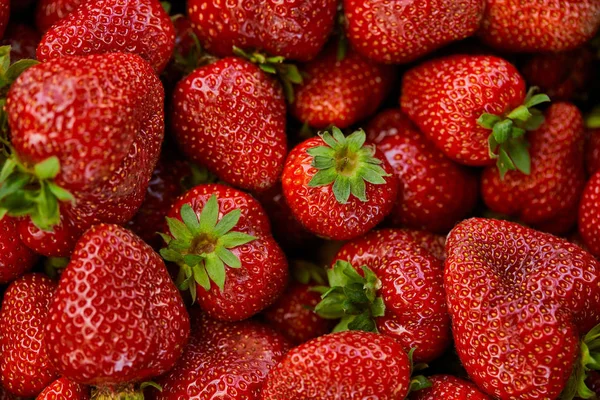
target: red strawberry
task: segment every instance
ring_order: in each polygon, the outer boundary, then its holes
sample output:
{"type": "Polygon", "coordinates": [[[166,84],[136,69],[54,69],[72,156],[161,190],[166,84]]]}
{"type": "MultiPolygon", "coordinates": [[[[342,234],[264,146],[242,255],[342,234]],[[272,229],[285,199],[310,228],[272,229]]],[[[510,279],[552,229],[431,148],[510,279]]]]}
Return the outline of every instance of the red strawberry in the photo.
{"type": "Polygon", "coordinates": [[[353,240],[341,248],[327,273],[330,287],[323,295],[323,299],[315,309],[318,314],[326,318],[342,318],[335,330],[347,329],[379,332],[393,337],[399,341],[407,352],[414,348],[414,361],[418,363],[431,361],[442,354],[450,342],[449,319],[446,308],[441,262],[419,244],[408,231],[387,229],[373,232],[361,238],[353,240]]]}
{"type": "Polygon", "coordinates": [[[52,26],[72,12],[81,4],[90,0],[38,0],[35,15],[35,20],[38,31],[44,33],[52,26]]]}
{"type": "Polygon", "coordinates": [[[37,395],[51,382],[58,376],[50,363],[46,351],[46,341],[44,331],[50,303],[57,285],[47,277],[40,274],[27,274],[11,284],[4,295],[0,317],[0,341],[2,353],[1,368],[1,375],[2,385],[11,392],[19,396],[32,397],[37,395]]]}
{"type": "Polygon", "coordinates": [[[432,255],[440,261],[444,263],[446,256],[445,251],[445,247],[446,237],[441,235],[437,235],[426,231],[410,230],[402,230],[407,234],[414,240],[416,241],[418,245],[428,251],[432,255]]]}
{"type": "Polygon", "coordinates": [[[385,0],[343,0],[344,8],[347,23],[346,32],[350,43],[356,51],[373,60],[382,63],[408,63],[448,43],[471,36],[478,30],[485,6],[484,0],[412,0],[400,2],[392,2],[385,0]]]}
{"type": "Polygon", "coordinates": [[[2,44],[11,46],[10,50],[11,62],[15,62],[24,59],[34,59],[36,55],[36,48],[40,40],[40,36],[36,30],[25,24],[19,23],[11,23],[8,27],[2,40],[2,44]]]}
{"type": "Polygon", "coordinates": [[[422,389],[412,393],[409,399],[414,400],[492,400],[488,396],[483,393],[471,382],[449,375],[436,375],[428,378],[432,385],[430,388],[422,389]]]}
{"type": "Polygon", "coordinates": [[[348,127],[372,114],[379,106],[387,94],[394,79],[394,69],[388,66],[378,65],[350,50],[340,62],[337,57],[335,49],[330,46],[316,58],[299,69],[304,76],[303,84],[295,88],[295,100],[290,111],[296,118],[312,127],[321,129],[334,125],[340,128],[348,127]]]}
{"type": "Polygon", "coordinates": [[[163,400],[181,400],[219,397],[230,400],[259,400],[261,389],[269,370],[275,366],[287,352],[290,346],[285,338],[270,328],[253,321],[245,321],[229,323],[212,320],[202,315],[194,329],[190,341],[176,366],[156,381],[162,388],[162,392],[153,391],[152,399],[163,400]]]}
{"type": "Polygon", "coordinates": [[[160,256],[138,237],[125,229],[115,225],[100,224],[88,230],[79,240],[68,265],[61,275],[59,286],[50,306],[46,334],[48,356],[61,375],[76,383],[97,385],[98,393],[106,395],[118,386],[130,394],[132,384],[157,376],[171,368],[181,354],[189,334],[189,318],[180,295],[172,282],[160,256]]]}
{"type": "Polygon", "coordinates": [[[513,65],[498,57],[483,55],[455,55],[426,62],[408,71],[403,78],[401,102],[402,109],[428,138],[451,159],[464,164],[479,166],[492,164],[495,158],[503,172],[516,169],[527,172],[528,158],[527,149],[523,137],[525,130],[533,130],[543,122],[540,113],[530,108],[549,99],[546,95],[526,96],[524,80],[513,65]]]}
{"type": "Polygon", "coordinates": [[[35,400],[87,400],[90,398],[89,393],[89,389],[83,385],[80,385],[72,382],[65,378],[60,378],[48,386],[43,391],[35,400]]]}
{"type": "Polygon", "coordinates": [[[188,15],[203,46],[213,54],[224,57],[233,55],[233,46],[248,50],[259,50],[274,55],[301,61],[309,60],[318,54],[332,31],[338,2],[334,0],[311,1],[299,0],[290,0],[283,3],[277,0],[249,0],[242,3],[224,2],[213,2],[205,0],[189,0],[188,5],[188,15]]]}
{"type": "Polygon", "coordinates": [[[284,289],[287,279],[287,262],[283,253],[271,235],[268,218],[259,203],[251,196],[241,191],[220,184],[205,184],[196,187],[178,198],[169,211],[167,221],[169,234],[163,236],[168,246],[160,251],[165,260],[178,263],[181,268],[178,282],[181,289],[190,289],[193,299],[197,298],[202,309],[213,318],[228,321],[247,319],[272,304],[284,289]]]}
{"type": "Polygon", "coordinates": [[[477,176],[465,168],[455,164],[422,135],[407,117],[399,110],[388,110],[381,113],[372,120],[367,128],[367,136],[384,154],[392,167],[402,186],[392,217],[395,224],[442,233],[449,231],[456,223],[470,213],[478,199],[477,176]]]}
{"type": "Polygon", "coordinates": [[[471,379],[492,397],[502,399],[555,399],[562,393],[564,399],[573,399],[576,393],[582,394],[585,371],[590,368],[589,361],[578,359],[582,347],[590,350],[590,357],[598,357],[598,327],[592,330],[580,344],[580,337],[600,322],[600,264],[588,253],[567,241],[511,222],[474,218],[457,225],[449,235],[446,248],[448,255],[445,266],[445,287],[455,343],[458,354],[471,379]]]}
{"type": "Polygon", "coordinates": [[[482,176],[482,186],[483,200],[492,211],[516,217],[523,222],[540,228],[555,220],[561,220],[561,224],[554,227],[553,233],[567,233],[576,221],[578,203],[585,183],[584,153],[583,149],[585,138],[582,115],[576,106],[568,103],[554,103],[545,114],[545,122],[541,127],[527,136],[530,146],[529,150],[531,157],[531,171],[528,176],[516,171],[509,171],[503,179],[499,178],[496,166],[487,167],[482,176]]]}
{"type": "Polygon", "coordinates": [[[4,217],[0,222],[0,283],[7,283],[17,278],[22,275],[27,271],[31,269],[38,259],[37,255],[27,247],[19,237],[16,222],[12,217],[4,217]]]}
{"type": "Polygon", "coordinates": [[[588,130],[588,138],[587,143],[585,147],[586,155],[586,162],[587,172],[592,176],[596,171],[600,170],[600,128],[596,128],[588,130]]]}
{"type": "Polygon", "coordinates": [[[200,68],[178,83],[173,100],[173,128],[180,148],[192,161],[206,166],[221,179],[230,184],[249,190],[265,190],[275,184],[283,167],[283,163],[286,152],[285,118],[286,108],[282,90],[276,80],[270,77],[255,65],[240,58],[229,57],[200,68]]]}
{"type": "Polygon", "coordinates": [[[337,240],[345,240],[362,235],[382,221],[392,208],[398,194],[398,182],[384,156],[374,145],[365,144],[366,136],[363,130],[358,130],[346,138],[339,129],[333,127],[332,134],[326,132],[320,136],[309,139],[296,146],[290,153],[286,161],[282,178],[283,192],[287,202],[295,217],[310,231],[321,236],[337,240]]]}
{"type": "Polygon", "coordinates": [[[368,332],[352,331],[330,334],[314,339],[291,350],[284,358],[269,374],[262,392],[261,400],[304,400],[308,398],[315,400],[343,399],[352,400],[368,399],[374,396],[380,400],[403,400],[409,392],[411,368],[409,359],[400,344],[393,338],[368,332]]]}
{"type": "Polygon", "coordinates": [[[600,25],[600,3],[596,0],[536,0],[525,2],[518,0],[488,0],[480,32],[481,39],[491,46],[504,50],[514,52],[556,52],[570,50],[580,46],[594,36],[600,25]]]}
{"type": "Polygon", "coordinates": [[[600,258],[600,171],[597,171],[586,184],[581,200],[579,208],[579,213],[578,222],[579,232],[584,243],[592,254],[600,258]]]}
{"type": "Polygon", "coordinates": [[[91,0],[84,2],[74,11],[51,27],[43,36],[37,50],[37,58],[42,62],[68,55],[85,55],[118,52],[124,52],[137,54],[152,65],[155,70],[160,73],[166,66],[174,50],[175,32],[173,25],[168,15],[158,0],[91,0]]]}

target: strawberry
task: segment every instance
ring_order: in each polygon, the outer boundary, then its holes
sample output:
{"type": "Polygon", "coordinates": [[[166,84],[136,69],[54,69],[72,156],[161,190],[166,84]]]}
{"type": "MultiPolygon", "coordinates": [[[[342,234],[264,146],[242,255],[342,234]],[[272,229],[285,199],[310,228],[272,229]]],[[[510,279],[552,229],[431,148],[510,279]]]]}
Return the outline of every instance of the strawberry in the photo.
{"type": "Polygon", "coordinates": [[[519,0],[487,0],[487,4],[484,17],[481,25],[480,36],[484,42],[496,48],[512,52],[556,52],[565,51],[577,48],[594,36],[600,25],[600,3],[596,0],[537,0],[526,2],[519,0]]]}
{"type": "Polygon", "coordinates": [[[588,139],[585,147],[586,155],[586,164],[587,172],[592,176],[596,171],[600,170],[600,128],[595,128],[588,131],[588,139]]]}
{"type": "Polygon", "coordinates": [[[445,251],[445,247],[446,237],[441,235],[433,234],[429,232],[425,231],[411,230],[404,230],[402,231],[409,235],[414,241],[416,241],[418,245],[426,250],[437,259],[442,262],[444,262],[446,257],[445,251]]]}
{"type": "Polygon", "coordinates": [[[525,82],[514,66],[499,57],[483,55],[455,55],[428,61],[408,71],[403,77],[401,101],[402,109],[418,127],[422,133],[450,158],[462,164],[477,166],[489,165],[496,159],[502,173],[517,169],[527,174],[529,163],[526,143],[523,136],[526,130],[535,130],[543,121],[541,113],[531,107],[550,99],[544,95],[525,94],[525,82]]]}
{"type": "Polygon", "coordinates": [[[220,320],[231,321],[246,319],[272,304],[284,289],[287,279],[287,262],[283,253],[271,235],[268,218],[260,205],[253,197],[239,190],[218,184],[200,185],[180,196],[170,209],[167,220],[168,234],[162,235],[168,245],[159,252],[168,261],[178,263],[181,269],[178,281],[180,289],[189,289],[193,300],[197,299],[201,307],[209,316],[220,320]]]}
{"type": "Polygon", "coordinates": [[[91,0],[83,2],[81,6],[47,30],[43,36],[37,50],[37,59],[43,62],[64,56],[98,54],[117,52],[124,52],[137,54],[152,65],[155,70],[159,73],[165,68],[174,50],[175,32],[172,22],[158,0],[91,0]]]}
{"type": "Polygon", "coordinates": [[[83,385],[80,385],[70,381],[65,378],[60,378],[45,388],[35,400],[88,400],[90,397],[89,389],[83,385]]]}
{"type": "Polygon", "coordinates": [[[57,285],[47,277],[40,274],[26,274],[11,284],[5,293],[0,312],[0,343],[3,356],[0,364],[2,385],[11,392],[19,396],[32,397],[37,395],[51,382],[56,379],[57,375],[48,358],[45,345],[46,341],[44,331],[49,306],[57,285]]]}
{"type": "Polygon", "coordinates": [[[402,186],[391,217],[395,224],[442,233],[449,231],[456,223],[472,211],[478,199],[478,186],[475,174],[463,167],[455,164],[422,135],[405,114],[398,110],[387,110],[377,115],[369,124],[366,130],[368,138],[383,152],[402,186]]]}
{"type": "Polygon", "coordinates": [[[276,0],[249,0],[242,3],[224,2],[213,2],[205,0],[189,0],[187,10],[197,35],[205,49],[218,56],[224,57],[233,55],[233,46],[248,50],[260,50],[272,55],[300,61],[308,61],[317,55],[327,40],[333,28],[337,5],[336,0],[324,0],[316,2],[300,0],[292,0],[282,3],[276,0]]]}
{"type": "Polygon", "coordinates": [[[291,107],[291,112],[294,117],[312,127],[323,129],[333,125],[342,128],[348,127],[372,114],[379,106],[387,94],[394,79],[394,68],[387,66],[379,65],[364,58],[357,53],[349,51],[342,60],[338,60],[335,49],[330,46],[314,59],[299,69],[304,76],[303,84],[295,87],[295,100],[291,107]]]}
{"type": "Polygon", "coordinates": [[[323,300],[314,308],[318,314],[326,318],[342,318],[334,331],[349,329],[377,332],[394,337],[404,348],[406,352],[414,349],[413,360],[418,363],[431,361],[441,355],[450,342],[449,320],[446,308],[442,274],[443,268],[442,263],[420,245],[408,231],[387,229],[371,232],[363,237],[349,242],[341,248],[327,273],[330,288],[323,288],[323,300]]]}
{"type": "Polygon", "coordinates": [[[36,30],[25,24],[19,23],[12,23],[8,25],[1,44],[11,46],[10,52],[11,60],[13,63],[23,59],[33,59],[36,55],[36,48],[40,40],[40,36],[36,30]]]}
{"type": "Polygon", "coordinates": [[[38,31],[44,33],[59,21],[63,19],[82,4],[89,0],[38,0],[35,13],[35,20],[38,31]]]}
{"type": "Polygon", "coordinates": [[[365,144],[366,134],[360,129],[346,138],[340,130],[334,127],[332,133],[326,132],[317,137],[306,140],[293,149],[286,160],[282,179],[283,192],[287,202],[294,215],[309,231],[324,237],[337,240],[344,240],[360,236],[370,230],[389,214],[397,197],[398,189],[398,181],[392,174],[392,169],[381,152],[376,149],[374,145],[365,144]]]}
{"type": "Polygon", "coordinates": [[[400,400],[405,398],[409,391],[411,368],[409,359],[399,342],[388,336],[358,331],[332,333],[309,341],[291,350],[276,367],[271,370],[262,391],[262,400],[303,400],[309,398],[313,400],[345,399],[352,400],[366,399],[375,396],[381,400],[400,400]]]}
{"type": "Polygon", "coordinates": [[[598,327],[593,328],[600,320],[600,264],[588,253],[565,240],[507,221],[475,218],[460,222],[449,235],[446,247],[448,253],[444,272],[446,292],[456,350],[471,379],[492,397],[502,399],[555,399],[562,393],[563,399],[573,399],[576,391],[580,396],[587,390],[584,385],[585,371],[592,367],[590,360],[598,356],[598,327]],[[588,356],[579,360],[579,354],[588,352],[588,356]],[[579,337],[592,329],[581,341],[579,337]]]}
{"type": "Polygon", "coordinates": [[[541,229],[543,225],[555,220],[562,220],[551,233],[567,233],[576,221],[578,203],[585,184],[584,149],[585,136],[582,116],[578,108],[569,103],[555,103],[549,107],[545,115],[545,123],[527,136],[530,144],[531,170],[529,176],[515,171],[509,171],[503,179],[499,177],[495,166],[487,167],[482,175],[482,190],[484,202],[492,211],[516,217],[523,222],[541,229]]]}
{"type": "Polygon", "coordinates": [[[349,42],[357,52],[377,62],[384,63],[409,63],[451,42],[469,37],[478,30],[485,6],[485,0],[467,0],[463,1],[447,0],[412,0],[401,2],[392,2],[385,0],[343,0],[346,22],[346,32],[349,42]]]}
{"type": "Polygon", "coordinates": [[[213,320],[203,315],[197,322],[189,342],[176,366],[156,381],[162,388],[162,392],[153,391],[152,399],[161,400],[185,400],[193,398],[212,398],[218,393],[219,398],[235,400],[239,399],[256,400],[260,398],[261,389],[269,371],[284,357],[290,346],[285,338],[270,328],[253,321],[230,322],[230,323],[213,320]]]}
{"type": "Polygon", "coordinates": [[[428,378],[432,385],[430,388],[422,389],[412,393],[409,397],[410,400],[492,400],[488,396],[483,393],[471,382],[449,375],[436,375],[428,378]]]}
{"type": "MultiPolygon", "coordinates": [[[[63,377],[80,384],[95,385],[99,396],[110,396],[113,389],[122,388],[127,393],[132,393],[134,383],[159,375],[172,367],[181,354],[189,334],[189,318],[180,295],[172,282],[160,256],[138,237],[129,231],[116,225],[99,224],[86,231],[77,244],[68,265],[61,276],[58,288],[50,305],[46,333],[47,352],[52,363],[63,377]]],[[[99,398],[120,398],[116,397],[94,397],[99,398]]]]}
{"type": "Polygon", "coordinates": [[[286,151],[285,119],[286,107],[282,89],[275,79],[270,77],[254,64],[239,58],[229,57],[199,68],[178,83],[174,94],[172,122],[176,139],[183,153],[195,162],[206,166],[223,181],[247,190],[266,190],[275,184],[281,172],[286,151]]]}
{"type": "Polygon", "coordinates": [[[596,171],[585,186],[579,207],[578,228],[583,242],[590,252],[600,258],[600,171],[596,171]]]}
{"type": "Polygon", "coordinates": [[[17,278],[33,267],[39,257],[23,243],[18,234],[17,223],[12,217],[4,217],[0,222],[0,283],[7,283],[17,278]]]}

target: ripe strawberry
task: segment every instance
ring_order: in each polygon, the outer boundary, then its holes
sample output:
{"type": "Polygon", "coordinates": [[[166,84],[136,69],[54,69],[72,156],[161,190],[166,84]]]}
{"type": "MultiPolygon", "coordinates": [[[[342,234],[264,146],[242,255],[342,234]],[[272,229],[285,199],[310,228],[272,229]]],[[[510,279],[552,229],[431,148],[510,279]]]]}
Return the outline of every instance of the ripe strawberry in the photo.
{"type": "Polygon", "coordinates": [[[27,247],[19,237],[17,227],[17,222],[11,217],[4,217],[0,222],[0,283],[7,283],[17,278],[22,275],[27,271],[31,269],[38,259],[37,255],[27,247]]]}
{"type": "Polygon", "coordinates": [[[529,176],[516,171],[509,171],[503,179],[499,177],[495,166],[487,167],[482,175],[482,186],[483,200],[492,211],[515,217],[527,224],[540,228],[555,220],[562,220],[560,225],[555,226],[553,233],[567,233],[576,221],[578,203],[586,181],[583,149],[585,137],[582,115],[576,107],[569,103],[555,103],[549,107],[545,115],[545,122],[541,127],[527,136],[530,144],[531,170],[529,176]]]}
{"type": "Polygon", "coordinates": [[[309,231],[324,237],[337,240],[344,240],[360,236],[370,230],[389,214],[397,197],[398,189],[398,181],[392,174],[392,169],[381,152],[376,149],[374,145],[365,144],[366,136],[363,130],[358,130],[346,138],[339,129],[334,127],[331,134],[327,132],[303,142],[291,151],[286,161],[282,178],[283,193],[293,214],[309,231]]]}
{"type": "Polygon", "coordinates": [[[405,114],[398,110],[387,110],[377,115],[367,126],[367,136],[385,155],[402,185],[401,193],[392,212],[393,223],[413,228],[442,233],[448,232],[455,224],[471,212],[478,200],[478,185],[476,175],[464,167],[455,164],[422,135],[405,114]]]}
{"type": "Polygon", "coordinates": [[[33,397],[40,393],[50,382],[57,378],[57,374],[50,363],[46,352],[44,332],[49,305],[57,285],[47,277],[40,274],[26,274],[11,284],[4,295],[0,316],[0,343],[3,356],[0,364],[2,385],[12,393],[20,396],[33,397]]]}
{"type": "Polygon", "coordinates": [[[430,52],[451,42],[469,37],[478,30],[485,6],[485,0],[467,0],[463,1],[447,0],[413,0],[401,2],[392,2],[385,0],[343,0],[346,19],[346,32],[349,42],[357,52],[377,62],[384,63],[407,63],[415,60],[430,52]]]}
{"type": "Polygon", "coordinates": [[[514,52],[556,52],[569,50],[577,48],[594,36],[600,25],[600,3],[596,0],[537,0],[526,2],[519,0],[488,0],[480,32],[480,36],[483,41],[491,46],[504,50],[514,52]]]}
{"type": "Polygon", "coordinates": [[[287,262],[283,253],[271,235],[268,218],[259,203],[249,195],[236,189],[217,184],[204,184],[196,187],[178,198],[169,211],[167,221],[169,234],[162,235],[168,245],[160,253],[167,261],[176,262],[181,268],[178,281],[180,289],[189,289],[193,300],[197,299],[202,309],[213,318],[226,321],[242,320],[250,317],[272,304],[284,289],[287,279],[287,262]]]}
{"type": "Polygon", "coordinates": [[[409,391],[411,368],[409,359],[400,344],[393,338],[368,332],[352,331],[335,333],[319,337],[292,349],[275,368],[270,371],[262,392],[261,400],[303,400],[309,398],[315,400],[343,399],[354,400],[365,399],[376,395],[379,400],[400,400],[405,398],[409,391]]]}
{"type": "Polygon", "coordinates": [[[86,386],[74,383],[65,378],[60,378],[48,386],[42,392],[35,400],[88,400],[90,396],[89,390],[86,386]]]}
{"type": "Polygon", "coordinates": [[[305,76],[303,83],[295,88],[295,100],[291,106],[291,112],[296,118],[312,127],[323,129],[332,125],[342,128],[348,127],[372,114],[379,106],[387,94],[394,80],[394,68],[387,66],[379,65],[365,59],[354,51],[349,51],[342,60],[338,60],[335,49],[330,46],[315,59],[300,68],[301,73],[305,76]]]}
{"type": "Polygon", "coordinates": [[[90,0],[38,0],[35,13],[35,18],[36,26],[39,32],[44,33],[59,21],[63,19],[83,3],[90,0]]]}
{"type": "Polygon", "coordinates": [[[444,263],[446,256],[445,251],[445,247],[446,237],[441,235],[433,234],[429,232],[425,231],[411,230],[402,230],[407,234],[414,240],[416,241],[418,245],[428,251],[432,255],[440,261],[444,263]]]}
{"type": "Polygon", "coordinates": [[[449,375],[436,375],[428,378],[432,385],[431,387],[423,389],[413,392],[409,398],[411,400],[492,400],[488,396],[483,393],[471,382],[449,375]]]}
{"type": "Polygon", "coordinates": [[[180,295],[172,282],[160,256],[134,234],[116,225],[100,224],[89,229],[79,240],[68,265],[61,275],[59,286],[50,306],[46,334],[47,349],[50,360],[62,376],[80,384],[96,385],[100,396],[122,387],[128,392],[132,391],[131,385],[163,373],[172,367],[181,354],[189,334],[189,318],[180,295]]]}
{"type": "Polygon", "coordinates": [[[586,185],[581,200],[579,208],[578,224],[579,232],[584,243],[592,254],[600,258],[600,171],[596,171],[586,185]]]}
{"type": "Polygon", "coordinates": [[[401,102],[402,109],[428,138],[451,159],[464,164],[478,166],[489,165],[496,159],[502,173],[517,169],[526,173],[529,161],[526,144],[523,137],[525,130],[535,130],[543,121],[539,112],[531,107],[549,100],[545,95],[526,96],[524,80],[513,65],[498,57],[483,55],[454,55],[428,61],[408,71],[403,78],[401,102]]]}
{"type": "Polygon", "coordinates": [[[189,342],[176,366],[156,381],[162,388],[162,392],[153,391],[151,399],[162,400],[185,400],[193,398],[212,398],[217,391],[220,398],[234,400],[239,399],[256,400],[260,398],[261,389],[269,371],[279,362],[291,347],[285,338],[270,328],[253,321],[245,321],[229,323],[212,320],[203,315],[197,322],[189,342]]]}
{"type": "Polygon", "coordinates": [[[562,392],[565,399],[574,399],[576,390],[581,397],[584,391],[585,371],[592,367],[586,359],[579,360],[579,354],[589,348],[590,357],[597,357],[598,327],[594,328],[580,343],[580,337],[600,322],[600,264],[588,253],[565,240],[507,221],[475,218],[461,222],[449,235],[446,248],[448,255],[445,266],[445,287],[455,343],[458,354],[471,379],[492,397],[502,399],[556,399],[562,392]]]}
{"type": "Polygon", "coordinates": [[[239,58],[229,57],[200,68],[178,83],[173,100],[173,127],[176,138],[181,149],[192,161],[206,166],[225,182],[249,190],[266,190],[275,184],[283,167],[283,163],[286,152],[285,118],[286,108],[282,90],[276,80],[270,77],[254,64],[239,58]]]}
{"type": "Polygon", "coordinates": [[[414,349],[413,360],[418,363],[431,361],[442,354],[450,342],[449,319],[446,308],[443,284],[443,267],[441,262],[419,244],[408,231],[387,229],[372,232],[343,246],[327,272],[330,288],[324,288],[323,300],[314,308],[318,314],[326,318],[342,318],[334,331],[349,329],[377,332],[394,337],[404,348],[406,352],[414,349]]]}
{"type": "Polygon", "coordinates": [[[588,174],[593,175],[596,171],[600,170],[600,128],[597,128],[588,130],[588,139],[585,147],[586,155],[586,165],[588,174]]]}
{"type": "Polygon", "coordinates": [[[336,0],[324,0],[316,2],[300,0],[293,0],[282,3],[276,0],[250,0],[243,3],[223,2],[214,2],[203,0],[189,0],[188,5],[188,15],[204,48],[217,56],[224,57],[233,55],[233,46],[248,50],[259,50],[274,55],[301,61],[308,61],[317,55],[327,40],[333,28],[337,5],[336,0]]]}
{"type": "Polygon", "coordinates": [[[91,0],[86,1],[67,16],[55,24],[44,34],[37,50],[37,59],[42,62],[68,55],[80,55],[100,54],[116,52],[124,52],[137,54],[152,65],[155,70],[159,73],[165,68],[174,50],[175,32],[172,22],[158,0],[91,0]]]}
{"type": "Polygon", "coordinates": [[[9,24],[2,40],[2,44],[11,46],[10,53],[11,62],[16,62],[23,59],[34,59],[36,55],[36,48],[40,40],[40,36],[36,30],[25,24],[19,23],[13,23],[9,24]]]}

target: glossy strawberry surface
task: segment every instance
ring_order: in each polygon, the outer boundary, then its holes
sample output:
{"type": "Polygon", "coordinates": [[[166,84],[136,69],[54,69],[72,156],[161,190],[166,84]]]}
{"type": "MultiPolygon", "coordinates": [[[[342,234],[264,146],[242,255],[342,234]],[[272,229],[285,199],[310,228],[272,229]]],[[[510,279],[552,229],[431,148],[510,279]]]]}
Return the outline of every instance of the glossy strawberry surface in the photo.
{"type": "Polygon", "coordinates": [[[490,397],[480,391],[477,386],[470,382],[450,375],[435,375],[428,378],[432,385],[430,388],[422,389],[412,393],[408,398],[412,400],[491,400],[490,397]]]}
{"type": "Polygon", "coordinates": [[[38,257],[20,238],[18,232],[18,221],[11,217],[6,216],[0,220],[0,283],[7,283],[17,278],[33,267],[38,257]]]}
{"type": "Polygon", "coordinates": [[[74,383],[65,378],[60,378],[55,381],[45,388],[35,400],[88,400],[90,397],[89,388],[83,385],[74,383]]]}
{"type": "Polygon", "coordinates": [[[581,200],[579,208],[578,227],[583,242],[596,257],[600,257],[600,171],[597,171],[586,184],[581,200]]]}
{"type": "Polygon", "coordinates": [[[89,0],[38,0],[35,13],[36,24],[38,31],[44,33],[52,26],[75,10],[80,5],[89,0]]]}

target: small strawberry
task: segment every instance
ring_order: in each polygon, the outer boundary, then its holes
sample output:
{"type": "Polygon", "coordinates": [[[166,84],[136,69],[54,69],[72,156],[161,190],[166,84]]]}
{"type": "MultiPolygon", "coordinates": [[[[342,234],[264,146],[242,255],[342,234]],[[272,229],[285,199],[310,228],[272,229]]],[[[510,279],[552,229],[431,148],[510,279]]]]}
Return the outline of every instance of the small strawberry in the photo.
{"type": "Polygon", "coordinates": [[[486,168],[482,175],[482,187],[483,199],[488,208],[495,212],[516,217],[523,222],[541,229],[543,225],[548,230],[548,223],[558,219],[562,222],[554,227],[552,233],[567,233],[576,221],[578,203],[585,184],[584,149],[585,136],[582,116],[578,108],[569,103],[555,103],[549,107],[545,115],[545,122],[541,127],[528,135],[529,151],[531,158],[531,170],[529,176],[516,171],[509,171],[503,179],[499,177],[496,166],[491,166],[486,168]]]}
{"type": "Polygon", "coordinates": [[[591,253],[600,258],[600,171],[596,171],[585,186],[579,207],[578,228],[583,242],[587,247],[591,253]]]}
{"type": "Polygon", "coordinates": [[[23,59],[34,59],[36,55],[36,49],[41,37],[36,30],[25,24],[19,23],[10,23],[8,26],[2,41],[2,44],[11,46],[10,50],[11,62],[16,62],[23,59]]]}
{"type": "Polygon", "coordinates": [[[526,130],[534,130],[544,121],[540,112],[531,108],[550,99],[544,95],[534,95],[531,91],[526,97],[524,80],[514,66],[499,57],[483,55],[454,55],[428,61],[408,71],[403,78],[401,102],[402,109],[428,138],[451,159],[463,164],[477,166],[490,165],[496,160],[502,174],[509,170],[518,170],[528,173],[529,159],[524,135],[526,130]]]}
{"type": "Polygon", "coordinates": [[[451,42],[469,37],[478,30],[485,6],[484,0],[413,0],[398,2],[392,2],[385,0],[343,0],[346,22],[346,33],[353,48],[362,55],[380,63],[409,63],[451,42]]]}
{"type": "Polygon", "coordinates": [[[90,400],[90,390],[86,386],[74,383],[65,378],[60,378],[45,388],[35,400],[90,400]]]}
{"type": "Polygon", "coordinates": [[[342,128],[348,127],[372,114],[379,106],[387,94],[394,79],[394,68],[387,66],[379,65],[364,58],[353,51],[349,51],[342,60],[338,60],[335,49],[330,46],[316,58],[303,66],[299,69],[304,76],[302,85],[295,87],[295,100],[291,106],[291,112],[296,118],[312,127],[323,129],[332,125],[342,128]]]}
{"type": "Polygon", "coordinates": [[[42,62],[68,55],[73,56],[119,52],[124,52],[137,54],[152,65],[155,70],[159,73],[165,68],[174,50],[175,32],[173,25],[168,15],[158,0],[90,0],[85,2],[67,16],[52,26],[43,36],[37,50],[37,59],[42,62]]]}
{"type": "Polygon", "coordinates": [[[90,0],[38,0],[35,13],[35,18],[36,26],[39,32],[44,33],[52,26],[64,18],[77,8],[80,5],[90,0]]]}
{"type": "Polygon", "coordinates": [[[2,385],[12,393],[20,396],[33,397],[40,393],[47,385],[57,378],[57,373],[49,361],[46,350],[46,340],[44,330],[48,313],[48,309],[57,285],[47,277],[40,274],[27,274],[12,283],[5,293],[0,312],[0,344],[3,357],[0,364],[2,385]]]}
{"type": "Polygon", "coordinates": [[[481,25],[480,36],[484,42],[496,48],[512,52],[559,52],[577,48],[594,36],[600,25],[600,3],[596,0],[537,0],[525,2],[518,0],[487,0],[487,4],[484,17],[481,25]]]}
{"type": "Polygon", "coordinates": [[[178,281],[180,289],[189,289],[193,300],[197,299],[202,309],[213,318],[228,321],[247,319],[272,304],[284,289],[287,279],[287,262],[283,253],[271,235],[268,218],[259,203],[251,196],[241,191],[220,184],[204,184],[196,187],[178,198],[169,211],[167,221],[169,234],[162,235],[168,245],[159,252],[167,261],[176,262],[181,268],[178,281]]]}
{"type": "Polygon", "coordinates": [[[461,222],[449,235],[446,247],[448,254],[444,270],[445,287],[455,343],[458,354],[471,379],[492,397],[504,400],[555,399],[562,393],[561,399],[573,399],[576,393],[586,399],[587,389],[583,383],[587,369],[595,369],[594,364],[598,356],[600,326],[593,327],[600,322],[600,264],[588,253],[565,240],[507,221],[474,218],[461,222]]]}
{"type": "Polygon", "coordinates": [[[365,144],[366,134],[360,129],[346,138],[338,128],[333,127],[332,133],[326,132],[317,137],[306,140],[294,148],[287,157],[282,178],[283,192],[287,202],[295,217],[310,231],[321,236],[337,240],[344,240],[360,236],[370,230],[389,214],[397,197],[398,189],[398,182],[384,156],[374,145],[365,144]]]}
{"type": "Polygon", "coordinates": [[[174,94],[172,123],[177,141],[183,153],[196,163],[206,166],[225,182],[249,190],[266,190],[275,184],[281,172],[286,152],[286,137],[285,133],[286,107],[282,89],[275,79],[270,77],[257,66],[240,58],[229,57],[199,68],[178,83],[174,94]]]}
{"type": "Polygon", "coordinates": [[[97,386],[98,398],[120,398],[103,396],[117,396],[111,391],[122,388],[127,393],[131,393],[133,384],[157,376],[171,368],[181,354],[189,334],[189,318],[181,297],[171,279],[160,256],[138,237],[125,229],[115,225],[100,224],[89,229],[79,240],[68,265],[61,276],[58,288],[50,306],[46,334],[47,353],[52,363],[62,376],[76,383],[97,386]]]}
{"type": "Polygon", "coordinates": [[[455,224],[471,212],[478,199],[478,187],[476,175],[464,167],[455,164],[422,135],[405,114],[398,110],[387,110],[377,115],[369,124],[366,130],[368,139],[377,145],[378,149],[383,152],[398,178],[402,188],[392,215],[394,224],[441,233],[448,232],[455,224]]]}
{"type": "Polygon", "coordinates": [[[432,385],[431,387],[419,390],[412,393],[409,397],[410,400],[492,400],[487,395],[483,393],[471,382],[449,375],[435,375],[428,378],[432,385]]]}
{"type": "Polygon", "coordinates": [[[33,267],[39,257],[31,250],[27,247],[19,237],[17,226],[17,222],[11,217],[4,217],[0,222],[0,283],[7,283],[17,278],[33,267]]]}
{"type": "Polygon", "coordinates": [[[588,139],[585,147],[586,155],[586,166],[588,174],[592,175],[600,169],[600,128],[595,128],[593,129],[589,129],[588,134],[588,139]]]}

